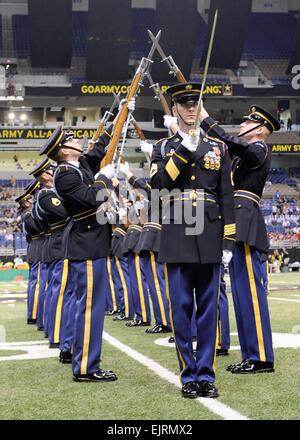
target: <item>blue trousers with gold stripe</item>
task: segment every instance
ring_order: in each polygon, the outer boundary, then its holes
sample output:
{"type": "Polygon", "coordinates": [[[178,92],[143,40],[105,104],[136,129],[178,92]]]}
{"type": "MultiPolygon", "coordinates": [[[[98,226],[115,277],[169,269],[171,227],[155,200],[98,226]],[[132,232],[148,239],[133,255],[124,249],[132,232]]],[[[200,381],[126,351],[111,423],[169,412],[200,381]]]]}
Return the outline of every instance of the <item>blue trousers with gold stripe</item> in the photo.
{"type": "Polygon", "coordinates": [[[76,303],[76,295],[73,286],[72,266],[69,261],[68,268],[68,272],[67,283],[64,294],[62,314],[60,331],[59,340],[59,347],[61,351],[71,352],[73,344],[74,331],[75,325],[76,303]]]}
{"type": "Polygon", "coordinates": [[[102,338],[106,299],[109,287],[109,279],[107,269],[107,258],[103,257],[95,260],[77,261],[70,262],[73,279],[73,288],[76,293],[76,310],[74,328],[72,367],[74,374],[86,374],[95,372],[99,370],[100,359],[102,344],[102,338]]]}
{"type": "Polygon", "coordinates": [[[66,259],[64,260],[57,260],[53,268],[50,281],[49,282],[49,286],[51,289],[51,297],[49,306],[48,325],[48,338],[50,343],[60,343],[60,333],[63,311],[64,299],[64,295],[67,284],[68,272],[68,260],[66,259]]]}
{"type": "Polygon", "coordinates": [[[44,326],[44,315],[45,297],[48,283],[49,271],[50,264],[48,263],[40,263],[39,289],[37,308],[37,315],[36,317],[37,321],[36,323],[38,328],[43,328],[44,326]]]}
{"type": "Polygon", "coordinates": [[[111,311],[117,312],[117,310],[120,310],[120,303],[119,292],[114,281],[113,264],[114,257],[112,256],[108,256],[107,259],[107,267],[109,278],[109,285],[110,287],[106,301],[106,310],[111,311]]]}
{"type": "Polygon", "coordinates": [[[120,314],[128,318],[134,318],[134,306],[131,288],[130,281],[128,263],[127,257],[119,258],[115,256],[112,260],[112,271],[116,295],[119,299],[119,306],[120,314]]]}
{"type": "Polygon", "coordinates": [[[148,287],[146,278],[144,272],[141,267],[140,259],[139,255],[132,252],[127,255],[129,271],[130,283],[133,300],[135,316],[136,320],[139,320],[145,322],[151,322],[151,314],[148,293],[148,287]]]}
{"type": "Polygon", "coordinates": [[[47,286],[45,291],[44,304],[44,332],[47,337],[48,337],[50,330],[50,316],[51,312],[50,308],[52,299],[52,290],[53,282],[54,280],[53,275],[57,261],[58,260],[55,260],[48,264],[48,275],[47,286]]]}
{"type": "Polygon", "coordinates": [[[166,291],[170,307],[170,316],[176,347],[180,370],[180,378],[182,383],[197,380],[206,380],[213,383],[215,379],[215,361],[217,332],[218,310],[219,281],[220,275],[220,264],[207,264],[193,263],[177,264],[166,263],[165,267],[166,291]],[[197,337],[196,360],[193,355],[192,332],[192,320],[194,308],[194,300],[196,303],[196,317],[197,337]]]}
{"type": "Polygon", "coordinates": [[[168,300],[166,294],[165,277],[164,268],[164,264],[157,261],[157,256],[154,252],[150,251],[140,256],[140,259],[142,270],[145,274],[149,288],[151,298],[153,307],[153,312],[156,322],[165,326],[171,328],[169,313],[169,305],[168,300]]]}
{"type": "Polygon", "coordinates": [[[260,252],[244,243],[238,243],[235,247],[235,251],[229,266],[232,291],[233,300],[240,344],[241,347],[242,359],[248,359],[261,361],[274,362],[274,356],[272,344],[272,336],[267,298],[262,282],[262,267],[260,258],[261,256],[260,252]]]}
{"type": "Polygon", "coordinates": [[[29,279],[28,283],[27,296],[27,318],[30,319],[36,319],[36,315],[37,301],[36,294],[38,294],[39,282],[39,263],[38,261],[34,261],[30,266],[29,279]]]}
{"type": "Polygon", "coordinates": [[[218,344],[217,348],[229,350],[230,346],[230,332],[229,315],[229,311],[228,300],[226,292],[226,284],[224,280],[224,275],[225,271],[223,263],[221,266],[220,290],[219,301],[219,311],[218,334],[218,344]]]}

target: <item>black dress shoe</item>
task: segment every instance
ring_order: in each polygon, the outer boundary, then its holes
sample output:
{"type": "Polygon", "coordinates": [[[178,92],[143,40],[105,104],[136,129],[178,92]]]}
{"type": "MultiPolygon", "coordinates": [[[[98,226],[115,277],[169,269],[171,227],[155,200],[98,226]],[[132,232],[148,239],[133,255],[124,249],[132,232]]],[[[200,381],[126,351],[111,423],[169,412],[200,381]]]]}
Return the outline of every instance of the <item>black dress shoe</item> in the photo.
{"type": "Polygon", "coordinates": [[[182,387],[181,392],[183,397],[193,399],[199,397],[199,388],[197,382],[193,381],[191,381],[182,385],[182,387]]]}
{"type": "Polygon", "coordinates": [[[231,371],[237,367],[241,366],[246,360],[247,362],[247,359],[243,359],[240,363],[235,364],[231,364],[228,366],[227,366],[226,370],[229,371],[231,371]]]}
{"type": "Polygon", "coordinates": [[[168,340],[168,343],[174,343],[175,341],[175,340],[174,336],[170,336],[168,340]]]}
{"type": "Polygon", "coordinates": [[[59,343],[49,343],[49,348],[59,348],[59,343]]]}
{"type": "Polygon", "coordinates": [[[114,311],[116,310],[108,310],[110,311],[106,311],[105,314],[105,315],[110,316],[116,314],[120,313],[119,312],[118,310],[114,311]]]}
{"type": "Polygon", "coordinates": [[[230,371],[235,374],[248,374],[265,373],[274,372],[274,364],[271,362],[258,361],[254,360],[247,359],[239,365],[232,369],[230,371]]]}
{"type": "Polygon", "coordinates": [[[160,333],[167,333],[173,331],[170,328],[159,323],[156,323],[154,326],[145,330],[146,333],[151,333],[149,334],[155,333],[153,334],[160,333]]]}
{"type": "Polygon", "coordinates": [[[36,319],[28,318],[27,320],[27,324],[36,324],[36,319]]]}
{"type": "Polygon", "coordinates": [[[149,326],[151,323],[149,321],[145,322],[138,320],[134,320],[125,324],[128,327],[145,326],[149,326]]]}
{"type": "Polygon", "coordinates": [[[62,363],[68,363],[68,364],[72,363],[72,353],[70,352],[65,351],[61,350],[59,356],[59,361],[62,363]]]}
{"type": "Polygon", "coordinates": [[[43,331],[44,329],[43,325],[42,327],[37,327],[38,332],[39,331],[43,331]]]}
{"type": "Polygon", "coordinates": [[[72,379],[76,382],[96,382],[113,381],[117,380],[117,375],[111,370],[105,370],[99,369],[97,372],[85,374],[74,374],[72,379]]]}
{"type": "Polygon", "coordinates": [[[229,354],[229,353],[227,349],[217,349],[216,352],[216,356],[228,356],[229,354]]]}
{"type": "Polygon", "coordinates": [[[125,315],[120,315],[115,317],[114,316],[113,321],[126,321],[130,320],[131,322],[132,318],[126,318],[125,315]]]}
{"type": "Polygon", "coordinates": [[[203,380],[198,382],[199,391],[197,392],[199,393],[198,396],[201,397],[211,398],[215,398],[219,396],[219,394],[215,386],[211,383],[205,380],[203,380]]]}

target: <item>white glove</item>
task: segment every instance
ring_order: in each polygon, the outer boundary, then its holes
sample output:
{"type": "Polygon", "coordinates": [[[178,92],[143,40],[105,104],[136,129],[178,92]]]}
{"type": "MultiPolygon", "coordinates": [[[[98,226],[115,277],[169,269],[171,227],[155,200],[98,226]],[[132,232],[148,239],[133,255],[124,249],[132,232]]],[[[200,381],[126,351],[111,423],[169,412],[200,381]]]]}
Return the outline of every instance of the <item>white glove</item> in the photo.
{"type": "Polygon", "coordinates": [[[120,208],[119,211],[119,217],[122,218],[126,216],[127,214],[127,210],[123,208],[120,208]]]}
{"type": "Polygon", "coordinates": [[[182,145],[191,152],[195,152],[198,146],[199,142],[200,135],[199,130],[197,130],[197,134],[196,136],[192,136],[190,135],[186,136],[182,142],[182,145]]]}
{"type": "Polygon", "coordinates": [[[140,147],[142,152],[147,153],[151,155],[152,155],[153,145],[149,143],[148,143],[145,141],[140,141],[140,147]]]}
{"type": "MultiPolygon", "coordinates": [[[[135,109],[135,98],[131,98],[127,105],[128,111],[133,112],[135,109]]],[[[120,113],[123,107],[127,102],[127,99],[125,98],[121,100],[118,109],[118,110],[120,113]]]]}
{"type": "Polygon", "coordinates": [[[229,264],[232,258],[233,254],[234,253],[228,250],[223,250],[222,255],[222,263],[225,264],[229,264]]]}
{"type": "Polygon", "coordinates": [[[168,129],[169,129],[171,125],[175,123],[176,124],[178,123],[177,118],[169,115],[165,115],[163,116],[164,120],[164,126],[168,129]]]}
{"type": "Polygon", "coordinates": [[[121,161],[119,168],[120,172],[124,173],[128,171],[129,171],[129,166],[128,162],[122,163],[121,161]]]}
{"type": "Polygon", "coordinates": [[[108,178],[108,179],[112,179],[115,175],[116,170],[115,169],[115,165],[113,164],[109,164],[105,166],[100,170],[98,177],[102,176],[101,175],[101,174],[108,178]]]}

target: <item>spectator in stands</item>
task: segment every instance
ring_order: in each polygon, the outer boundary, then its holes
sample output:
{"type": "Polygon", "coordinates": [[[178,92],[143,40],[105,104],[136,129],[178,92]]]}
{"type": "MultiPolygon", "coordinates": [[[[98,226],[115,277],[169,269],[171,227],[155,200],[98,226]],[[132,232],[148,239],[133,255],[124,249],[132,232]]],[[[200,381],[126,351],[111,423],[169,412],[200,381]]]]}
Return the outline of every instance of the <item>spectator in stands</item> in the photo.
{"type": "Polygon", "coordinates": [[[10,182],[11,183],[11,187],[13,187],[13,189],[16,185],[16,180],[14,176],[12,174],[10,182]]]}
{"type": "Polygon", "coordinates": [[[292,127],[292,119],[290,118],[288,118],[287,123],[287,131],[291,131],[292,127]]]}
{"type": "Polygon", "coordinates": [[[274,200],[277,201],[278,201],[278,200],[280,197],[280,192],[277,190],[274,194],[274,200]]]}

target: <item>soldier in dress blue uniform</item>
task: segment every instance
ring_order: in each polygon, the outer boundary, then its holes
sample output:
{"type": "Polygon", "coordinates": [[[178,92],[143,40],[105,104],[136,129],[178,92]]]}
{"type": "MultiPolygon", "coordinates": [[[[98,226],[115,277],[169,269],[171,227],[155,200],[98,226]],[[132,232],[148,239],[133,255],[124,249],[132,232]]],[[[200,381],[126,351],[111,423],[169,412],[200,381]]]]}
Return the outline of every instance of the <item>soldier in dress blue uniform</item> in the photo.
{"type": "MultiPolygon", "coordinates": [[[[146,182],[132,174],[127,163],[120,165],[120,171],[124,173],[130,185],[137,190],[142,190],[148,205],[147,212],[144,213],[147,218],[145,222],[143,220],[143,227],[139,237],[138,245],[135,252],[140,255],[141,269],[146,278],[152,303],[155,322],[151,328],[146,328],[146,333],[166,333],[171,332],[171,326],[169,314],[169,306],[166,294],[165,286],[164,265],[156,260],[159,248],[161,229],[161,220],[159,217],[160,210],[158,205],[158,215],[157,221],[151,221],[151,186],[149,182],[146,182]]],[[[151,158],[152,153],[147,152],[151,158]]]]}
{"type": "Polygon", "coordinates": [[[39,165],[31,173],[40,183],[40,188],[37,194],[37,204],[36,208],[38,216],[47,223],[50,229],[51,233],[48,240],[49,251],[51,263],[49,270],[48,287],[47,285],[44,313],[45,318],[44,327],[44,331],[48,336],[50,348],[59,348],[62,319],[64,299],[66,298],[68,274],[68,260],[64,258],[64,250],[62,244],[63,231],[66,225],[68,217],[68,213],[62,202],[57,196],[54,191],[53,182],[53,167],[47,157],[46,164],[42,163],[44,166],[39,165]]]}
{"type": "MultiPolygon", "coordinates": [[[[41,231],[41,236],[43,239],[41,253],[40,266],[39,291],[37,309],[37,324],[38,330],[44,331],[46,337],[48,337],[47,326],[48,310],[46,306],[46,294],[49,283],[50,275],[50,270],[53,259],[51,255],[51,250],[49,244],[51,233],[50,227],[47,220],[41,217],[39,213],[37,200],[35,200],[32,206],[31,214],[37,224],[39,224],[41,231]]],[[[48,172],[51,168],[51,164],[47,157],[46,159],[39,164],[30,173],[35,179],[44,172],[48,172]]],[[[38,193],[36,195],[37,198],[38,193]]]]}
{"type": "Polygon", "coordinates": [[[85,155],[79,142],[73,138],[72,133],[63,131],[62,127],[58,127],[40,150],[40,155],[44,154],[56,161],[58,165],[54,175],[54,187],[57,195],[63,202],[71,219],[64,230],[65,256],[69,261],[74,290],[77,298],[76,305],[72,359],[73,380],[77,382],[93,382],[112,381],[117,379],[117,375],[110,370],[100,369],[100,359],[102,344],[102,337],[106,300],[108,294],[109,284],[107,269],[107,256],[109,256],[111,228],[103,215],[101,219],[102,205],[109,197],[113,188],[111,180],[115,173],[114,165],[110,164],[104,167],[99,171],[101,162],[105,155],[105,148],[110,142],[113,124],[100,136],[97,143],[85,155]],[[99,200],[99,190],[103,198],[99,200]]]}
{"type": "Polygon", "coordinates": [[[31,215],[31,209],[34,195],[38,189],[40,184],[34,178],[25,189],[23,194],[16,199],[16,202],[19,203],[19,210],[21,218],[22,230],[28,244],[27,251],[27,261],[29,265],[29,276],[27,294],[27,324],[36,324],[37,302],[38,298],[39,284],[40,246],[39,247],[40,231],[39,227],[31,215]]]}
{"type": "Polygon", "coordinates": [[[175,340],[180,369],[180,377],[182,384],[182,396],[190,398],[205,397],[218,397],[218,391],[214,385],[217,336],[218,302],[220,279],[220,262],[228,263],[232,255],[235,239],[235,230],[233,188],[230,177],[230,161],[225,143],[209,136],[199,137],[199,129],[196,136],[189,135],[189,131],[195,123],[197,108],[201,85],[196,83],[185,83],[173,86],[168,89],[173,101],[172,111],[178,120],[179,129],[176,135],[158,142],[153,149],[150,172],[152,188],[170,190],[171,194],[163,197],[163,207],[162,228],[158,260],[165,263],[166,290],[169,301],[171,322],[175,340]],[[196,315],[197,337],[196,360],[193,355],[191,320],[194,308],[194,297],[196,302],[196,315]]]}
{"type": "Polygon", "coordinates": [[[266,143],[268,136],[274,131],[280,129],[280,124],[269,111],[257,105],[252,105],[249,115],[245,116],[241,126],[239,135],[235,137],[227,134],[209,115],[203,106],[200,113],[201,126],[208,134],[226,142],[230,153],[235,156],[232,166],[235,193],[236,231],[236,243],[234,255],[229,267],[233,299],[240,343],[242,355],[242,362],[238,364],[232,364],[227,369],[233,373],[248,374],[274,371],[274,356],[272,344],[272,336],[267,299],[262,282],[262,261],[266,260],[269,246],[264,219],[259,207],[259,203],[270,167],[271,155],[271,149],[266,143]]]}

